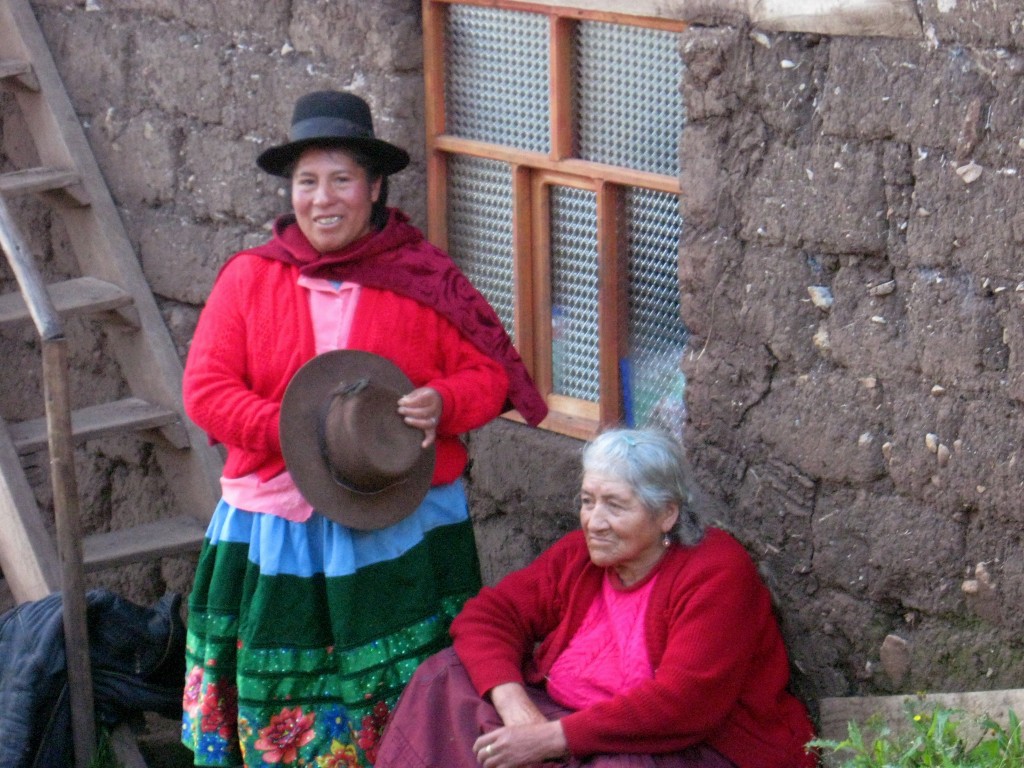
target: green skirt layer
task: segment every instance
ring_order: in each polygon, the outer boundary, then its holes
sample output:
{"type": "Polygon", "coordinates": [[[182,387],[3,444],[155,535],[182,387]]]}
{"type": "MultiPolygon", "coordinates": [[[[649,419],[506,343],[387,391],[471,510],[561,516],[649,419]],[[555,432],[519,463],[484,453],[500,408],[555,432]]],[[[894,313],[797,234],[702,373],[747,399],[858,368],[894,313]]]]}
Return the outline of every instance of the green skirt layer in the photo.
{"type": "MultiPolygon", "coordinates": [[[[379,737],[401,690],[422,660],[450,644],[448,626],[465,601],[480,589],[479,568],[471,524],[467,520],[434,528],[403,554],[341,576],[266,574],[250,558],[250,541],[205,541],[191,597],[186,657],[188,673],[184,699],[183,742],[194,751],[196,766],[259,766],[276,765],[356,768],[373,764],[379,737]]],[[[264,516],[232,510],[234,515],[251,515],[257,525],[264,516]]]]}

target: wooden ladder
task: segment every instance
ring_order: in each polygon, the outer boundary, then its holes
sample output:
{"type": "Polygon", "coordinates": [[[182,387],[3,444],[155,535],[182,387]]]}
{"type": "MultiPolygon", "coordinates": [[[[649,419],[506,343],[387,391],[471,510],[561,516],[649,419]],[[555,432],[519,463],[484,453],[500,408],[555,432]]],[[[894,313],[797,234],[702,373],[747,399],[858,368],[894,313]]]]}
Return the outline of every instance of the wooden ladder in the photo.
{"type": "MultiPolygon", "coordinates": [[[[32,166],[0,174],[0,243],[19,285],[18,292],[0,296],[0,330],[33,321],[39,334],[45,387],[45,416],[13,423],[0,419],[0,566],[8,588],[18,602],[38,599],[62,589],[77,767],[87,765],[94,743],[91,693],[76,694],[76,686],[91,690],[85,622],[84,571],[199,550],[209,516],[219,496],[220,456],[184,415],[181,400],[181,362],[27,0],[0,0],[0,89],[11,94],[0,105],[20,113],[20,123],[1,115],[5,132],[24,125],[23,144],[36,147],[32,166]],[[168,488],[175,494],[176,515],[133,528],[81,538],[71,445],[123,433],[130,430],[151,441],[168,488]],[[67,342],[61,321],[73,315],[89,316],[105,335],[105,343],[131,396],[116,402],[92,404],[72,411],[67,394],[67,342]],[[61,219],[80,274],[71,280],[45,285],[6,202],[20,195],[35,195],[61,219]],[[40,449],[49,449],[59,547],[50,538],[21,458],[40,449]]],[[[122,764],[140,765],[136,752],[120,750],[122,764]]],[[[0,372],[5,388],[20,371],[7,368],[0,372]]],[[[122,732],[114,743],[125,744],[122,732]]]]}
{"type": "MultiPolygon", "coordinates": [[[[81,276],[46,287],[59,315],[89,315],[101,329],[131,396],[118,402],[95,404],[74,411],[71,416],[73,438],[76,443],[133,430],[152,442],[168,487],[176,494],[178,516],[133,529],[102,534],[84,539],[85,569],[89,570],[198,549],[206,524],[219,496],[220,457],[200,430],[184,417],[181,401],[181,362],[67,94],[28,0],[0,0],[0,84],[12,94],[36,149],[39,165],[0,174],[0,195],[7,199],[32,193],[47,203],[62,218],[81,276]]],[[[46,447],[47,434],[45,417],[14,423],[0,422],[0,554],[0,569],[18,602],[39,598],[57,589],[54,545],[47,534],[19,457],[46,447]]],[[[29,321],[31,315],[21,292],[0,296],[0,328],[29,321]]],[[[8,369],[0,378],[18,374],[8,369]]]]}
{"type": "MultiPolygon", "coordinates": [[[[0,296],[0,330],[33,321],[39,334],[45,389],[45,416],[13,423],[0,418],[0,561],[4,582],[18,602],[35,600],[62,589],[76,766],[87,767],[95,743],[85,615],[84,571],[199,550],[210,514],[219,496],[220,456],[184,415],[181,400],[181,362],[67,94],[28,0],[0,0],[0,90],[14,94],[0,101],[0,106],[20,112],[18,123],[1,114],[3,130],[24,125],[23,144],[36,147],[31,166],[0,174],[0,245],[20,286],[17,292],[0,296]],[[175,515],[132,528],[81,538],[72,446],[95,438],[123,434],[129,430],[151,441],[167,486],[175,495],[175,515]],[[100,330],[130,397],[72,410],[67,392],[67,342],[61,322],[74,314],[91,318],[90,326],[100,330]],[[34,195],[61,219],[80,274],[70,280],[45,285],[6,202],[20,195],[34,195]],[[42,449],[49,450],[58,543],[49,536],[21,457],[42,449]]],[[[124,766],[145,766],[123,728],[115,733],[114,745],[124,766]]],[[[21,372],[13,366],[0,370],[0,386],[6,387],[21,372]]]]}

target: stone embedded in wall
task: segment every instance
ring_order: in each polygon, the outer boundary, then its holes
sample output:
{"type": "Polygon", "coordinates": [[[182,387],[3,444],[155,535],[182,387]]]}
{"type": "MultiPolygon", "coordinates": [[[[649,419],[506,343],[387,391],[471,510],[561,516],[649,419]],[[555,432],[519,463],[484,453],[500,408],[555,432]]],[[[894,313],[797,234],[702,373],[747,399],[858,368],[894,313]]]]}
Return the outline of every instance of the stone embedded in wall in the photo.
{"type": "MultiPolygon", "coordinates": [[[[992,514],[981,513],[974,516],[967,524],[965,562],[971,564],[962,570],[961,574],[965,582],[978,579],[977,564],[982,563],[988,584],[985,588],[978,584],[978,593],[984,592],[989,604],[985,607],[996,620],[990,623],[1019,637],[1024,630],[1024,616],[1019,608],[1024,597],[1024,561],[1021,538],[1005,535],[1001,526],[994,525],[992,514]]],[[[965,605],[977,616],[977,595],[964,594],[965,605]]]]}
{"type": "Polygon", "coordinates": [[[917,394],[902,388],[886,398],[885,410],[900,417],[891,421],[891,458],[886,466],[897,492],[926,501],[933,509],[933,516],[970,519],[979,513],[991,522],[1015,519],[1019,512],[1019,501],[1024,485],[1017,466],[1019,447],[1024,437],[1024,416],[1012,402],[968,395],[950,387],[942,398],[929,397],[923,381],[917,394]],[[944,467],[940,466],[938,445],[945,445],[950,453],[944,467]],[[928,450],[924,436],[929,433],[936,435],[936,451],[928,450]]]}
{"type": "Polygon", "coordinates": [[[973,577],[962,581],[961,589],[970,608],[979,617],[991,624],[1000,624],[1002,618],[999,603],[997,586],[989,570],[988,564],[984,562],[979,562],[974,569],[973,577]]]}
{"type": "Polygon", "coordinates": [[[881,663],[884,670],[894,685],[898,686],[902,683],[911,667],[911,657],[907,641],[898,635],[891,634],[886,636],[881,646],[879,653],[881,663]]]}
{"type": "Polygon", "coordinates": [[[783,135],[801,132],[806,125],[814,120],[824,78],[828,68],[828,45],[820,45],[821,39],[813,36],[779,34],[768,37],[769,45],[758,44],[750,46],[750,63],[740,70],[744,77],[741,90],[748,104],[756,107],[759,118],[765,122],[770,132],[783,135]],[[750,75],[757,71],[756,78],[750,75]]]}

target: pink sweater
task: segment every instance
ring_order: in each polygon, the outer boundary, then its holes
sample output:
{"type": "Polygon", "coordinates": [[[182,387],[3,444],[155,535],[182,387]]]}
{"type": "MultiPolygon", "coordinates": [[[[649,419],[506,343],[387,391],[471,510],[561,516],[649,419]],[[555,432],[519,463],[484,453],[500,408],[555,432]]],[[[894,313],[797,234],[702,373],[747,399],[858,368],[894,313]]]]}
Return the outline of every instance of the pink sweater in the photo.
{"type": "MultiPolygon", "coordinates": [[[[183,393],[187,414],[215,441],[225,444],[229,452],[223,474],[230,479],[256,472],[264,481],[284,470],[279,437],[280,403],[291,376],[316,353],[307,293],[297,282],[298,269],[288,264],[244,253],[233,258],[221,272],[200,317],[185,366],[183,393]]],[[[458,435],[482,425],[498,415],[507,395],[508,380],[501,366],[477,350],[449,322],[427,306],[389,291],[362,287],[347,347],[377,353],[395,362],[416,386],[430,386],[438,391],[444,404],[437,432],[437,456],[433,484],[451,482],[462,474],[468,456],[458,435]]]]}
{"type": "MultiPolygon", "coordinates": [[[[702,542],[691,548],[673,546],[660,561],[645,619],[646,645],[655,676],[618,696],[565,716],[561,721],[573,755],[600,753],[667,753],[705,741],[741,768],[795,768],[816,765],[802,747],[814,735],[804,706],[788,692],[788,659],[773,614],[768,593],[743,547],[726,532],[710,528],[702,542]]],[[[533,562],[467,602],[451,627],[454,647],[481,696],[498,684],[510,682],[540,683],[580,625],[601,586],[604,570],[591,564],[582,531],[565,536],[533,562]]]]}

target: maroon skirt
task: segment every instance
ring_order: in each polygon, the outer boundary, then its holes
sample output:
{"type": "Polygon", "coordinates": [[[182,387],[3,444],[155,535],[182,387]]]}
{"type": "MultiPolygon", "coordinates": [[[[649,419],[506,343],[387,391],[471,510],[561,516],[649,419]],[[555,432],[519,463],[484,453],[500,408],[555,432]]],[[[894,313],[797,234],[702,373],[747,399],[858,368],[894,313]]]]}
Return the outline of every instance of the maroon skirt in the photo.
{"type": "MultiPolygon", "coordinates": [[[[374,768],[480,768],[471,746],[481,734],[502,726],[502,721],[493,706],[476,692],[454,649],[448,648],[427,659],[416,671],[401,696],[383,735],[374,768]]],[[[544,763],[544,768],[737,768],[734,764],[708,745],[699,744],[681,751],[667,754],[601,754],[544,763]]],[[[527,690],[536,707],[549,719],[557,719],[571,712],[554,703],[542,689],[528,686],[527,690]]]]}

